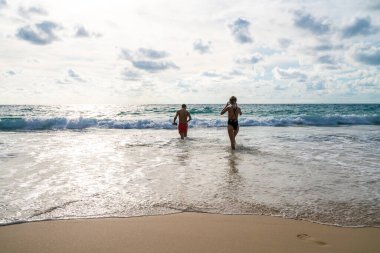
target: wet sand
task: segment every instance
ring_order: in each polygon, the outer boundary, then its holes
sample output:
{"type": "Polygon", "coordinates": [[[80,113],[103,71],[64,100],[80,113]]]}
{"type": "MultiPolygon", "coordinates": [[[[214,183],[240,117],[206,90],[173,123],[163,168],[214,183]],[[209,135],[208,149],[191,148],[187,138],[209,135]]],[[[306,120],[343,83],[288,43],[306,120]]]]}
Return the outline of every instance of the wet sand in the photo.
{"type": "Polygon", "coordinates": [[[100,252],[239,252],[344,252],[380,252],[380,228],[345,228],[274,217],[249,215],[225,215],[190,213],[183,213],[171,215],[124,218],[90,219],[52,221],[36,222],[4,226],[0,227],[0,251],[9,253],[18,252],[42,253],[47,252],[71,252],[93,253],[100,252]]]}

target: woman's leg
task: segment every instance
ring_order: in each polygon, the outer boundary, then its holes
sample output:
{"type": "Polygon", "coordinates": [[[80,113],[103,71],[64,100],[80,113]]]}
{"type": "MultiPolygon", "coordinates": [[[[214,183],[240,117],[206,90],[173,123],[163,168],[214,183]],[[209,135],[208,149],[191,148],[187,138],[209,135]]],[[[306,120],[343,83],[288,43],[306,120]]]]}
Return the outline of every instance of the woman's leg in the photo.
{"type": "Polygon", "coordinates": [[[238,125],[236,130],[234,130],[234,146],[236,146],[236,137],[239,131],[239,125],[238,125]]]}
{"type": "Polygon", "coordinates": [[[234,149],[235,149],[235,136],[233,127],[230,125],[228,125],[228,132],[231,144],[231,148],[234,149]]]}
{"type": "Polygon", "coordinates": [[[239,125],[238,125],[236,130],[234,132],[234,136],[236,137],[239,131],[239,125]]]}

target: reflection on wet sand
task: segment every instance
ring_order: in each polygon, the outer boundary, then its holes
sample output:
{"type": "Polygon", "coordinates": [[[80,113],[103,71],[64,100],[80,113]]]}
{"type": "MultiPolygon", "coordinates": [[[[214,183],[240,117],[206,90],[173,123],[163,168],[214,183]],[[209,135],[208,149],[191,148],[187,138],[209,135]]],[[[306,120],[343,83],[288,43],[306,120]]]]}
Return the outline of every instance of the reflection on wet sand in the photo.
{"type": "Polygon", "coordinates": [[[228,158],[228,164],[230,168],[230,173],[237,173],[239,172],[237,167],[238,163],[237,162],[238,158],[235,152],[233,151],[231,151],[231,153],[229,157],[228,158]]]}
{"type": "Polygon", "coordinates": [[[183,145],[185,146],[182,146],[178,154],[177,153],[177,157],[179,164],[179,165],[184,166],[188,166],[189,164],[190,155],[189,148],[187,145],[183,145]]]}

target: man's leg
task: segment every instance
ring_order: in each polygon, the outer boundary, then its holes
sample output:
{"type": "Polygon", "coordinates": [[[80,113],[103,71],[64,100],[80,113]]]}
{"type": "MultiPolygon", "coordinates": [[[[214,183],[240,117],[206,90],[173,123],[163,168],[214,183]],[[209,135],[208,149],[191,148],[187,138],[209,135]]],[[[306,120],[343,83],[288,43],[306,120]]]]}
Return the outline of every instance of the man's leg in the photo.
{"type": "Polygon", "coordinates": [[[183,140],[186,134],[185,133],[186,131],[184,130],[186,130],[184,125],[181,123],[179,123],[178,127],[179,133],[181,137],[182,141],[183,140]]]}

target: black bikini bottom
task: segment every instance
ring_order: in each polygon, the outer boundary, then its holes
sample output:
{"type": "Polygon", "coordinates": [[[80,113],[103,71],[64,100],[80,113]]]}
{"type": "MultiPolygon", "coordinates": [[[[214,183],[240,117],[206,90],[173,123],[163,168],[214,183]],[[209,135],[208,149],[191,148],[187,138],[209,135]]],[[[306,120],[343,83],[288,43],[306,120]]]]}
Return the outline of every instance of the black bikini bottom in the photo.
{"type": "Polygon", "coordinates": [[[237,120],[235,120],[229,119],[228,121],[228,125],[231,125],[235,131],[236,131],[239,125],[237,120]]]}

